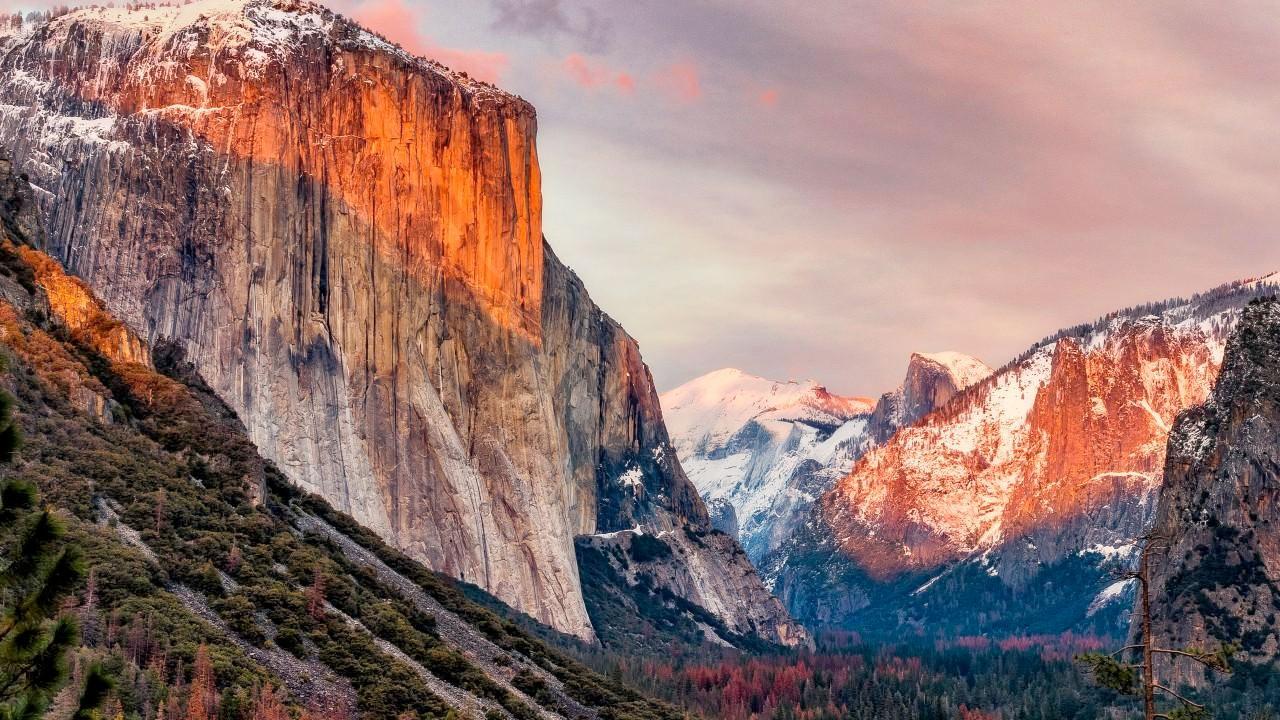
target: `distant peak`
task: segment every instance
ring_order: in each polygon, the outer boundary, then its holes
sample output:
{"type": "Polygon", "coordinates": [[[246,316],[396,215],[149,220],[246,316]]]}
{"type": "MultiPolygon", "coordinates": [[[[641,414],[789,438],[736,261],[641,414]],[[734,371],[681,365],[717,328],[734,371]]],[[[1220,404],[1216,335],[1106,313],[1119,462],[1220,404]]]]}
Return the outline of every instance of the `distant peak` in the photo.
{"type": "Polygon", "coordinates": [[[922,363],[938,366],[950,375],[957,389],[963,389],[978,382],[992,374],[993,370],[982,361],[972,356],[954,351],[942,351],[933,353],[917,352],[912,352],[910,366],[915,367],[922,363]]]}

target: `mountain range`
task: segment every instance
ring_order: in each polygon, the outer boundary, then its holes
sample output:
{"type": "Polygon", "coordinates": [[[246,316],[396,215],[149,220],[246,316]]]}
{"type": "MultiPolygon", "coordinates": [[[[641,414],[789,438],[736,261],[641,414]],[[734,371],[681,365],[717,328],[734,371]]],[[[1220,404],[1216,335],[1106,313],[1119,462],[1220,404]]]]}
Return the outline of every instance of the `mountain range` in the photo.
{"type": "Polygon", "coordinates": [[[889,438],[898,428],[911,423],[944,404],[960,391],[991,373],[981,361],[956,352],[912,354],[903,384],[873,402],[869,398],[835,396],[815,382],[774,382],[730,368],[704,375],[663,394],[660,399],[671,436],[684,468],[706,501],[718,528],[738,537],[749,556],[758,563],[791,535],[816,498],[827,492],[864,452],[889,438]]]}
{"type": "Polygon", "coordinates": [[[1112,572],[1133,562],[1138,544],[1155,521],[1167,439],[1179,413],[1208,399],[1230,335],[1249,301],[1276,292],[1278,276],[1224,285],[1188,299],[1174,299],[1131,308],[1052,334],[993,373],[979,361],[957,353],[913,354],[904,384],[875,403],[843,397],[836,404],[819,384],[776,383],[722,369],[662,395],[676,448],[708,505],[734,520],[742,543],[793,616],[812,627],[851,629],[871,636],[1056,633],[1073,630],[1123,636],[1128,626],[1132,583],[1112,581],[1112,572]]]}

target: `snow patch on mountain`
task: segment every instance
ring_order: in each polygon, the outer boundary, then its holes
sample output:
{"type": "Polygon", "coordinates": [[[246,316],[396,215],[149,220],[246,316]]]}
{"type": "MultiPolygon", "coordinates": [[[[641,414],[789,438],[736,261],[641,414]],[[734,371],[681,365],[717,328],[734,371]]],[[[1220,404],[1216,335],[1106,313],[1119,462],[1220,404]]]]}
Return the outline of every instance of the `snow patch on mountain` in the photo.
{"type": "Polygon", "coordinates": [[[1137,580],[1132,579],[1123,579],[1110,584],[1097,594],[1086,610],[1086,616],[1092,616],[1107,606],[1111,604],[1125,600],[1130,594],[1137,580]]]}
{"type": "Polygon", "coordinates": [[[944,351],[935,353],[914,353],[919,357],[942,367],[950,374],[958,388],[963,389],[980,381],[990,375],[992,371],[986,364],[974,357],[954,351],[944,351]]]}
{"type": "Polygon", "coordinates": [[[850,467],[864,442],[872,402],[866,398],[835,396],[816,382],[776,382],[729,367],[703,376],[661,395],[664,417],[685,471],[709,505],[724,502],[733,507],[739,539],[750,557],[757,560],[788,534],[794,521],[805,513],[813,501],[850,467]]]}

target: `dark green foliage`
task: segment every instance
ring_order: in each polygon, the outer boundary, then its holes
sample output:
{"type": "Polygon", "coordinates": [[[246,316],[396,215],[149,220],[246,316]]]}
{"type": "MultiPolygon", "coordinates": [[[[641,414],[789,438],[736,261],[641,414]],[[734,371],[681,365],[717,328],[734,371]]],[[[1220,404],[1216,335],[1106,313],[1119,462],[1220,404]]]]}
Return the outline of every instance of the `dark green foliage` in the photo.
{"type": "MultiPolygon", "coordinates": [[[[33,483],[18,478],[0,481],[0,599],[0,719],[38,716],[66,680],[66,654],[78,644],[78,630],[74,618],[58,615],[60,603],[81,583],[85,572],[82,550],[66,541],[66,525],[49,510],[39,508],[37,491],[33,483]]],[[[0,391],[0,463],[9,464],[18,445],[17,425],[12,416],[13,397],[0,391]]],[[[101,703],[97,677],[91,674],[81,708],[87,711],[101,703]]]]}
{"type": "Polygon", "coordinates": [[[1132,665],[1120,661],[1109,655],[1098,653],[1084,653],[1077,657],[1078,662],[1088,670],[1097,684],[1123,695],[1136,695],[1138,691],[1138,677],[1136,668],[1132,665]]]}
{"type": "MultiPolygon", "coordinates": [[[[8,463],[12,461],[15,452],[20,444],[20,432],[17,424],[12,415],[14,399],[10,394],[0,391],[0,463],[8,463]]],[[[7,501],[4,506],[8,507],[7,501]]]]}
{"type": "Polygon", "coordinates": [[[523,693],[532,698],[542,706],[554,709],[556,698],[547,686],[545,681],[527,669],[523,669],[512,678],[512,684],[523,693]]]}
{"type": "Polygon", "coordinates": [[[646,534],[639,534],[631,539],[631,558],[638,562],[649,562],[669,558],[672,554],[671,548],[659,538],[646,534]]]}
{"type": "Polygon", "coordinates": [[[94,710],[102,706],[115,684],[112,678],[100,663],[95,663],[88,669],[76,712],[71,720],[94,720],[94,710]]]}

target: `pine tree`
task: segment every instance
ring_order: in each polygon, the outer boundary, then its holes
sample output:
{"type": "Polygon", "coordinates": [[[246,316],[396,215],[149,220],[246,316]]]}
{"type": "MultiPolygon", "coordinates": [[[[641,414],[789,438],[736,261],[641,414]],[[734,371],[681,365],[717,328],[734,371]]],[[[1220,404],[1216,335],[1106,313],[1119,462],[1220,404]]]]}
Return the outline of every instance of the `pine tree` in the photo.
{"type": "Polygon", "coordinates": [[[290,716],[279,693],[270,686],[260,686],[255,690],[251,720],[289,720],[290,716]]]}
{"type": "MultiPolygon", "coordinates": [[[[0,483],[0,720],[38,718],[67,679],[67,653],[79,643],[77,625],[72,616],[59,614],[61,605],[84,578],[84,561],[79,548],[66,542],[63,522],[50,510],[40,506],[36,487],[27,481],[13,479],[0,483]]],[[[0,392],[0,463],[11,463],[21,440],[12,414],[13,397],[0,392]]],[[[81,713],[104,701],[110,684],[97,666],[85,675],[87,686],[81,696],[81,713]]]]}
{"type": "Polygon", "coordinates": [[[202,644],[198,649],[194,660],[193,675],[187,705],[186,720],[214,720],[217,715],[218,696],[211,662],[207,646],[202,644]]]}
{"type": "Polygon", "coordinates": [[[1121,574],[1120,578],[1138,581],[1138,612],[1140,631],[1138,642],[1127,645],[1110,654],[1088,653],[1077,656],[1077,660],[1089,670],[1098,684],[1122,694],[1142,698],[1145,720],[1204,720],[1211,716],[1206,706],[1189,699],[1161,682],[1155,675],[1156,656],[1190,660],[1210,670],[1222,673],[1231,673],[1230,658],[1237,652],[1233,645],[1223,645],[1213,652],[1194,648],[1161,648],[1155,644],[1152,631],[1150,577],[1150,556],[1155,549],[1168,549],[1164,538],[1148,536],[1140,556],[1138,570],[1121,574]],[[1159,695],[1177,701],[1178,706],[1169,712],[1157,711],[1159,695]],[[1138,662],[1129,662],[1124,659],[1133,652],[1138,655],[1138,662]]]}

